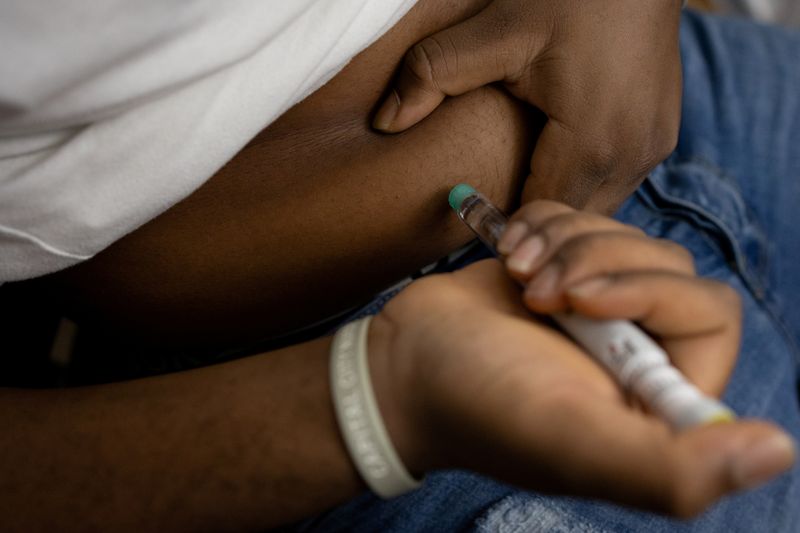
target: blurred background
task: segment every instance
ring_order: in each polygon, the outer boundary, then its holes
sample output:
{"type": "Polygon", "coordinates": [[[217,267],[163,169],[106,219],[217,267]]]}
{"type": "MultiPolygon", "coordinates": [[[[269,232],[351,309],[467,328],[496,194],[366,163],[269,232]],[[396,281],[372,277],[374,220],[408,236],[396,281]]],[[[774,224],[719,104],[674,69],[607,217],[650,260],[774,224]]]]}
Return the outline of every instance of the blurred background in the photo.
{"type": "Polygon", "coordinates": [[[724,13],[744,16],[765,22],[770,22],[800,28],[800,2],[796,0],[690,0],[689,5],[697,9],[712,10],[724,13]]]}

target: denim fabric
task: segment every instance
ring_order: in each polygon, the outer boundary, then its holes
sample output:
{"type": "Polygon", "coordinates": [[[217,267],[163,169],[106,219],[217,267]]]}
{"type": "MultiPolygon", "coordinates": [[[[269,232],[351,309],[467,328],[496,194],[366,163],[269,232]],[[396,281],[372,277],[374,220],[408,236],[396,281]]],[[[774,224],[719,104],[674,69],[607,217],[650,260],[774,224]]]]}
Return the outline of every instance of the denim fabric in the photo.
{"type": "MultiPolygon", "coordinates": [[[[800,34],[688,13],[684,16],[682,35],[685,75],[683,124],[678,151],[657,169],[617,215],[620,220],[639,226],[651,235],[678,241],[694,254],[699,274],[727,282],[741,293],[744,306],[744,328],[741,354],[724,398],[741,416],[766,418],[778,423],[800,441],[800,405],[798,401],[798,363],[800,359],[800,309],[794,304],[800,297],[800,111],[800,34]]],[[[800,532],[800,466],[760,489],[729,497],[695,520],[682,522],[592,501],[547,497],[518,490],[476,475],[459,472],[433,472],[420,490],[386,503],[367,493],[350,503],[303,524],[300,531],[404,532],[419,531],[545,532],[694,531],[760,532],[800,532]]]]}

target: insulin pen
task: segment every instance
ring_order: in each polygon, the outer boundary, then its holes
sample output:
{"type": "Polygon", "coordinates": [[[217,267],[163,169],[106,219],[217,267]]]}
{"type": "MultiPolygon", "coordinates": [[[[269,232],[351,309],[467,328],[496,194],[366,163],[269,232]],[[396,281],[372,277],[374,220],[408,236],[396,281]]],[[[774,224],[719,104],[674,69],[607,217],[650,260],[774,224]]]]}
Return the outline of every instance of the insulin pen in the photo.
{"type": "MultiPolygon", "coordinates": [[[[572,313],[558,313],[551,316],[558,325],[605,367],[624,389],[631,392],[646,405],[649,410],[678,430],[698,425],[735,419],[734,413],[722,403],[706,395],[688,381],[670,362],[666,352],[637,326],[626,320],[595,320],[572,313]]],[[[508,219],[483,196],[468,185],[460,184],[453,188],[448,201],[460,218],[495,255],[497,243],[503,232],[508,219]]]]}

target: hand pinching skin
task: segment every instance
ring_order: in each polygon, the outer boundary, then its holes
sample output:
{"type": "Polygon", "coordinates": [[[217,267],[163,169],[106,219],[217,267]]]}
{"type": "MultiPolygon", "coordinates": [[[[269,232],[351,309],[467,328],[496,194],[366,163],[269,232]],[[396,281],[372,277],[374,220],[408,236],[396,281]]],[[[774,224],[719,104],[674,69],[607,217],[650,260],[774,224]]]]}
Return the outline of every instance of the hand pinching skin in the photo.
{"type": "Polygon", "coordinates": [[[447,96],[459,95],[492,82],[502,82],[512,94],[542,111],[548,118],[531,159],[531,171],[523,196],[526,201],[538,198],[552,199],[600,212],[612,213],[646,176],[649,171],[675,150],[680,122],[682,79],[678,34],[682,2],[678,0],[641,1],[637,0],[542,0],[534,2],[522,0],[492,0],[472,18],[421,40],[407,54],[392,90],[380,107],[372,126],[386,132],[401,132],[428,116],[447,96]]]}

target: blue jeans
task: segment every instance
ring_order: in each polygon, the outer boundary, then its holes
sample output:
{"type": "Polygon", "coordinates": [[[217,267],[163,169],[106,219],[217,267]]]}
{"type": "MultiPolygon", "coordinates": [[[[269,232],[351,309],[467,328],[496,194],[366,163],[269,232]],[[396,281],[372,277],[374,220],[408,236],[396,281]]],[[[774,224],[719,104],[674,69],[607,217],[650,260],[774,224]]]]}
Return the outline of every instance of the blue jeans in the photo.
{"type": "MultiPolygon", "coordinates": [[[[678,150],[658,168],[618,213],[619,220],[639,226],[651,235],[675,240],[694,253],[699,274],[727,282],[741,292],[744,308],[743,345],[725,400],[742,416],[773,420],[800,441],[800,408],[798,397],[800,350],[800,169],[800,34],[689,13],[684,16],[681,38],[685,73],[683,124],[678,150]]],[[[347,504],[299,526],[300,531],[398,532],[479,530],[496,532],[719,531],[763,532],[800,531],[800,465],[760,489],[728,497],[694,520],[683,522],[598,502],[545,496],[526,492],[468,472],[433,472],[420,490],[385,503],[367,492],[347,504]]]]}

